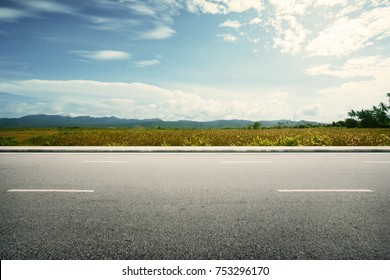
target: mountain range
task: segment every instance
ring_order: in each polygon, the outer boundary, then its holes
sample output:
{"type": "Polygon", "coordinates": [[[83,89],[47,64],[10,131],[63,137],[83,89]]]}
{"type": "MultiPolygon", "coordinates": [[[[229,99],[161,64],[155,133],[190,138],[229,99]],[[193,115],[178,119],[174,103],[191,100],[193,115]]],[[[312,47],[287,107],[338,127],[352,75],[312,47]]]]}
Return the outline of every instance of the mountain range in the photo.
{"type": "MultiPolygon", "coordinates": [[[[107,127],[130,128],[188,128],[192,129],[199,128],[242,128],[249,125],[253,125],[254,121],[246,120],[226,120],[204,121],[192,121],[188,120],[166,121],[159,119],[125,119],[113,117],[99,117],[81,116],[75,117],[55,115],[38,114],[40,115],[30,115],[18,118],[0,118],[0,128],[42,128],[65,127],[107,127]]],[[[286,126],[289,127],[304,125],[309,126],[319,125],[322,123],[308,121],[274,120],[268,121],[264,120],[260,121],[262,127],[286,126]]]]}

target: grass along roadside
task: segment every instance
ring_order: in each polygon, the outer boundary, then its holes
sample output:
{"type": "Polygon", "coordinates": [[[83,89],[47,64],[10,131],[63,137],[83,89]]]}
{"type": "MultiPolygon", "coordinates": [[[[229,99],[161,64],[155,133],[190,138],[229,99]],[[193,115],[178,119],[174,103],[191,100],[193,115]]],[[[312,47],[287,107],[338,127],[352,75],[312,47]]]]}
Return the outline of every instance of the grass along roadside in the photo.
{"type": "Polygon", "coordinates": [[[274,128],[254,130],[234,129],[130,129],[105,128],[55,128],[51,129],[6,129],[0,130],[0,146],[390,146],[390,129],[371,129],[321,128],[274,128]]]}

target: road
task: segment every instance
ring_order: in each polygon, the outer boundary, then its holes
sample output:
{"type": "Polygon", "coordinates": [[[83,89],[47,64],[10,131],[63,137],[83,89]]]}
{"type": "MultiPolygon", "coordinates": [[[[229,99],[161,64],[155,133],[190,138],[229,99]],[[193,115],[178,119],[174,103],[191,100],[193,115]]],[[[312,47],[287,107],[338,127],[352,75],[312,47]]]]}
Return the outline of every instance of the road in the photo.
{"type": "Polygon", "coordinates": [[[390,259],[390,153],[0,153],[0,259],[296,259],[390,259]]]}

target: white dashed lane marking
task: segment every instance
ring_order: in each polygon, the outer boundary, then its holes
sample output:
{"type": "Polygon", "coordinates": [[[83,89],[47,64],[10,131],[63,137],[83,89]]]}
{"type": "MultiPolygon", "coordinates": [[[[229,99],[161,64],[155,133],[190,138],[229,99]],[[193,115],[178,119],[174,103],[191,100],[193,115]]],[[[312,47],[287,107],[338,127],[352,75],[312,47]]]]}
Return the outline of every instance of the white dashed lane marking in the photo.
{"type": "Polygon", "coordinates": [[[104,161],[100,160],[101,161],[95,160],[85,160],[82,162],[87,163],[126,163],[129,161],[107,161],[109,160],[104,161]]]}
{"type": "Polygon", "coordinates": [[[226,164],[258,164],[271,163],[271,161],[221,161],[221,163],[226,164]]]}
{"type": "Polygon", "coordinates": [[[373,192],[372,190],[366,189],[279,189],[278,192],[373,192]]]}

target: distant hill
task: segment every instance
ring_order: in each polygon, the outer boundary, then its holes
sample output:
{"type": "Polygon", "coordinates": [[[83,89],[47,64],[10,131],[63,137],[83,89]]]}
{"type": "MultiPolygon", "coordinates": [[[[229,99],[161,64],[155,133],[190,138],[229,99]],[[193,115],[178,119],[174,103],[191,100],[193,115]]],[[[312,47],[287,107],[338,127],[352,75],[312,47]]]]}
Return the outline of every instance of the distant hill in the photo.
{"type": "MultiPolygon", "coordinates": [[[[39,115],[30,115],[19,118],[0,118],[0,128],[39,128],[62,127],[107,127],[130,128],[156,128],[158,127],[165,128],[241,128],[253,124],[255,121],[243,120],[219,120],[203,122],[185,120],[173,121],[166,121],[159,119],[124,119],[113,117],[96,117],[84,116],[74,117],[55,115],[49,115],[41,114],[39,115]]],[[[303,125],[317,125],[321,124],[316,122],[302,121],[278,120],[271,121],[260,121],[262,126],[262,127],[285,126],[289,127],[303,125]]]]}

